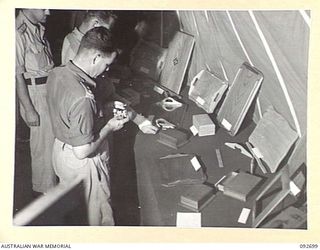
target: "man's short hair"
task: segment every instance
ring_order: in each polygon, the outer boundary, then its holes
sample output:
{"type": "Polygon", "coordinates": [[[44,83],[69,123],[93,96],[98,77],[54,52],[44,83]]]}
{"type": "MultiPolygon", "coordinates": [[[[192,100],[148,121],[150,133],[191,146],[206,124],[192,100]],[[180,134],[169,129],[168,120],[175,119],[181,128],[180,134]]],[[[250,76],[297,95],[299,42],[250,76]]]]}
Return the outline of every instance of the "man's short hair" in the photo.
{"type": "Polygon", "coordinates": [[[94,10],[88,10],[84,19],[84,22],[87,22],[93,18],[97,18],[100,22],[108,23],[110,21],[110,17],[111,18],[117,19],[117,17],[112,11],[94,10]]]}
{"type": "Polygon", "coordinates": [[[81,52],[87,49],[88,50],[95,50],[107,55],[110,55],[111,53],[116,51],[116,49],[113,44],[113,41],[111,33],[107,28],[100,26],[102,27],[97,27],[93,28],[86,32],[86,33],[81,40],[79,48],[78,53],[83,53],[81,52]]]}

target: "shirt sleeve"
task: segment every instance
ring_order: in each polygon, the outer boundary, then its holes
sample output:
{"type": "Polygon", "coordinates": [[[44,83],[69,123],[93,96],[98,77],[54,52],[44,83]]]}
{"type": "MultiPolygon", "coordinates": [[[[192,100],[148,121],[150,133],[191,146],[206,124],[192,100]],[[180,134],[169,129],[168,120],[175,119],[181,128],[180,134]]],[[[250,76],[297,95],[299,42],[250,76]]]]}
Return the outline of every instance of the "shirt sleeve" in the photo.
{"type": "Polygon", "coordinates": [[[67,63],[67,58],[68,50],[70,50],[70,44],[68,39],[66,38],[68,37],[65,37],[63,43],[61,53],[61,64],[64,65],[67,63]]]}
{"type": "Polygon", "coordinates": [[[21,33],[17,31],[16,32],[16,74],[21,74],[25,72],[25,43],[21,33]]]}
{"type": "Polygon", "coordinates": [[[94,141],[94,127],[95,105],[90,98],[83,97],[78,100],[71,108],[69,113],[70,127],[69,132],[70,130],[70,142],[72,146],[79,146],[84,145],[90,143],[94,141]]]}

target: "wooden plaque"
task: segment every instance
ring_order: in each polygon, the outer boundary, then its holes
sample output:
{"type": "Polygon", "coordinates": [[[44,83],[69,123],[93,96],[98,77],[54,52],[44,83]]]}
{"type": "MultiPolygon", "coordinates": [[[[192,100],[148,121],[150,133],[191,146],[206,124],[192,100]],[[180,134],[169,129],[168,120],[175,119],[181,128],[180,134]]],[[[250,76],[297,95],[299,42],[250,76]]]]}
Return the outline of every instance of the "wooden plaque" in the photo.
{"type": "Polygon", "coordinates": [[[253,100],[262,82],[263,78],[262,73],[255,68],[250,66],[248,63],[243,63],[239,69],[236,75],[228,93],[218,113],[217,118],[219,122],[232,136],[236,135],[253,100]]]}
{"type": "Polygon", "coordinates": [[[194,44],[194,37],[188,34],[179,31],[175,35],[172,41],[170,42],[167,54],[165,59],[164,66],[160,75],[160,83],[161,87],[174,93],[175,94],[179,95],[181,89],[188,63],[190,59],[194,44]]]}

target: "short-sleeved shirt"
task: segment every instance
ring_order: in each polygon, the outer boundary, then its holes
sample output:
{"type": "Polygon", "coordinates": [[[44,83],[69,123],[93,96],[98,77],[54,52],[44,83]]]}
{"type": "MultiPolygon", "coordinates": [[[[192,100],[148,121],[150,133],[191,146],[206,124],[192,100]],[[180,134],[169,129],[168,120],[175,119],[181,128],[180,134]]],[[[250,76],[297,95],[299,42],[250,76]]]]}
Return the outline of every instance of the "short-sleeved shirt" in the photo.
{"type": "Polygon", "coordinates": [[[54,134],[56,138],[63,142],[73,146],[79,146],[87,144],[94,141],[96,133],[96,126],[98,119],[96,103],[91,90],[95,87],[95,82],[84,72],[70,61],[65,65],[57,67],[50,72],[47,82],[47,101],[54,134]]]}
{"type": "Polygon", "coordinates": [[[74,28],[74,30],[65,37],[63,43],[61,54],[61,64],[66,64],[69,60],[73,60],[76,55],[80,45],[81,40],[84,35],[84,34],[80,32],[78,28],[74,28]]]}
{"type": "Polygon", "coordinates": [[[54,66],[52,55],[49,44],[47,40],[44,36],[45,29],[43,25],[39,24],[34,24],[26,17],[21,10],[16,19],[16,74],[23,74],[25,78],[34,78],[47,76],[49,72],[54,66]]]}

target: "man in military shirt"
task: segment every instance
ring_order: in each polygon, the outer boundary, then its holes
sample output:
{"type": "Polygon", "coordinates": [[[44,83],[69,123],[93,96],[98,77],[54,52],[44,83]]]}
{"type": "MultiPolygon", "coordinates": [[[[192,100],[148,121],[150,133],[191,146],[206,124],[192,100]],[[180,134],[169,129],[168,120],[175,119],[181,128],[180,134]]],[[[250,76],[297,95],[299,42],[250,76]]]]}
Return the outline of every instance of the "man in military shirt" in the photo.
{"type": "Polygon", "coordinates": [[[21,115],[26,123],[30,128],[30,143],[32,174],[32,185],[35,192],[45,193],[56,184],[56,177],[52,165],[51,158],[52,154],[53,136],[46,100],[46,82],[48,74],[54,66],[49,44],[44,35],[45,29],[42,23],[46,23],[46,17],[50,14],[48,9],[21,9],[16,19],[16,88],[20,111],[21,115]]]}
{"type": "MultiPolygon", "coordinates": [[[[84,19],[79,28],[76,27],[72,32],[67,35],[64,39],[61,55],[62,60],[62,64],[66,64],[68,61],[73,60],[79,48],[81,40],[85,33],[91,29],[95,27],[104,27],[110,31],[114,24],[117,18],[112,12],[99,10],[97,11],[91,10],[93,11],[88,11],[84,19]]],[[[95,82],[99,82],[96,89],[94,94],[96,95],[97,103],[100,106],[104,106],[107,102],[116,101],[120,101],[125,102],[122,97],[115,93],[115,89],[112,82],[111,82],[103,75],[101,75],[95,79],[95,82]]],[[[137,113],[130,107],[127,108],[132,112],[131,119],[139,128],[143,133],[149,134],[153,134],[157,132],[157,127],[153,126],[151,122],[143,116],[137,113]]]]}
{"type": "Polygon", "coordinates": [[[101,125],[98,121],[99,119],[99,114],[94,95],[92,93],[96,86],[94,79],[104,71],[112,63],[116,56],[115,48],[113,46],[110,33],[105,27],[98,27],[90,30],[83,37],[77,54],[73,61],[69,61],[67,64],[55,68],[50,74],[48,78],[48,93],[47,100],[55,138],[52,157],[55,170],[59,177],[61,185],[67,185],[73,180],[78,177],[84,179],[85,195],[88,211],[88,221],[90,225],[114,225],[113,215],[110,201],[109,172],[109,153],[107,137],[111,132],[121,129],[129,119],[113,117],[106,123],[101,125]]]}
{"type": "Polygon", "coordinates": [[[68,61],[73,59],[77,53],[81,40],[84,34],[89,30],[93,28],[102,26],[110,30],[113,26],[117,17],[112,12],[100,10],[95,11],[91,10],[86,13],[83,21],[79,27],[75,27],[72,32],[66,35],[64,39],[61,54],[61,64],[66,64],[68,61]]]}

